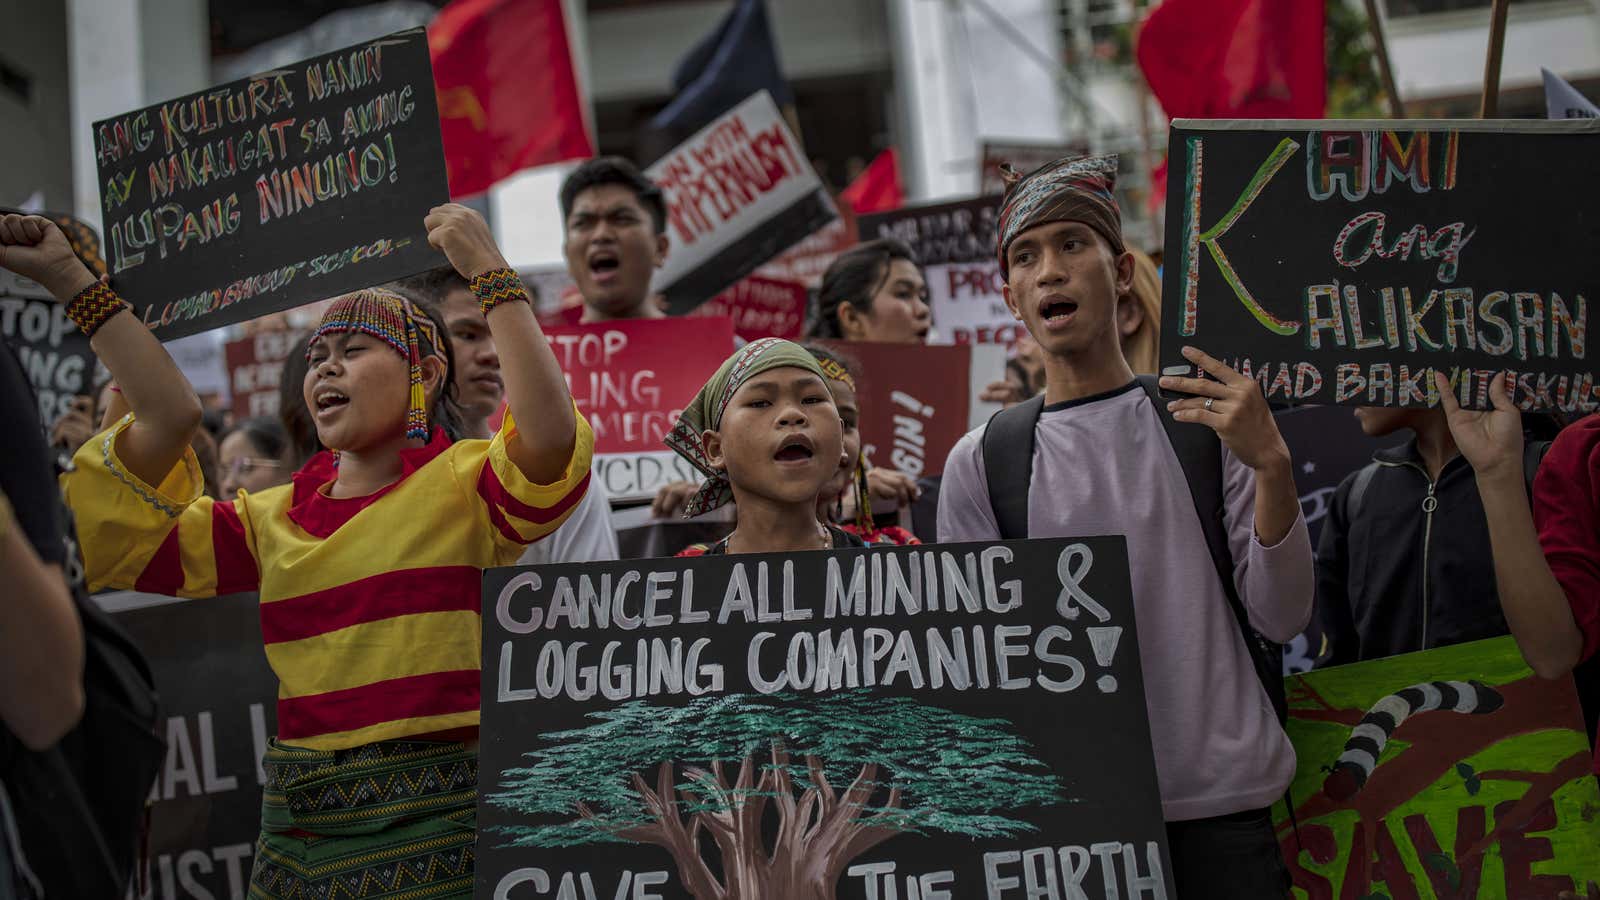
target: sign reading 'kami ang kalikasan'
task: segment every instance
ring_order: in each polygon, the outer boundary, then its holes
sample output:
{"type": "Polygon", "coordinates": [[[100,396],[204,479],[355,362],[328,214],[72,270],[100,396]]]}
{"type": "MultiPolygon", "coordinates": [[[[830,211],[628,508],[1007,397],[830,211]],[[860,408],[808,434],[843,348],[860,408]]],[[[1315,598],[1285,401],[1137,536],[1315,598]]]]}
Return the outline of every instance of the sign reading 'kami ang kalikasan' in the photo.
{"type": "Polygon", "coordinates": [[[1600,294],[1600,219],[1591,200],[1600,190],[1600,123],[1423,121],[1405,123],[1314,121],[1242,122],[1177,120],[1172,128],[1163,313],[1162,367],[1186,367],[1180,347],[1195,344],[1259,381],[1272,400],[1378,406],[1432,406],[1438,401],[1431,372],[1444,372],[1463,405],[1487,408],[1493,375],[1513,372],[1513,400],[1524,409],[1595,410],[1596,362],[1586,351],[1590,301],[1600,294]]]}

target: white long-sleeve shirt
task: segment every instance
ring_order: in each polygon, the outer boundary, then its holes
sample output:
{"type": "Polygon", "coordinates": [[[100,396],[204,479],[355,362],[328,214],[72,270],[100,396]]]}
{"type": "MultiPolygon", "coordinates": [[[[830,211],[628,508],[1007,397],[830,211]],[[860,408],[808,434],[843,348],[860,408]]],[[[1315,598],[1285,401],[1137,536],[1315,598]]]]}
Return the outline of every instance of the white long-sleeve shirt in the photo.
{"type": "MultiPolygon", "coordinates": [[[[1267,806],[1282,796],[1295,771],[1295,751],[1278,722],[1217,576],[1183,471],[1149,398],[1135,381],[1120,390],[1045,407],[1037,425],[1029,501],[1030,537],[1126,534],[1148,712],[1165,818],[1172,821],[1211,817],[1267,806]]],[[[1254,526],[1255,474],[1223,447],[1225,512],[1236,585],[1253,627],[1270,639],[1286,643],[1303,629],[1311,616],[1314,588],[1312,552],[1303,515],[1279,543],[1267,548],[1256,539],[1254,526]]],[[[994,540],[1000,537],[985,479],[980,428],[962,437],[947,459],[939,497],[938,528],[940,542],[994,540]]]]}

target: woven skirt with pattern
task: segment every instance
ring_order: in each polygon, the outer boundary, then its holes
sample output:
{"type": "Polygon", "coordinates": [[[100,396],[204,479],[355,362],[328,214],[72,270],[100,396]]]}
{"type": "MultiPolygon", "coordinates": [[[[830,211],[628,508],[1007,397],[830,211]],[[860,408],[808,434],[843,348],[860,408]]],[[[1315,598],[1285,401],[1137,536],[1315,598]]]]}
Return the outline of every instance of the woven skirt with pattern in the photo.
{"type": "Polygon", "coordinates": [[[385,741],[341,751],[314,751],[272,742],[265,753],[262,825],[249,891],[250,900],[429,900],[436,898],[471,898],[476,820],[477,755],[457,742],[385,741]]]}

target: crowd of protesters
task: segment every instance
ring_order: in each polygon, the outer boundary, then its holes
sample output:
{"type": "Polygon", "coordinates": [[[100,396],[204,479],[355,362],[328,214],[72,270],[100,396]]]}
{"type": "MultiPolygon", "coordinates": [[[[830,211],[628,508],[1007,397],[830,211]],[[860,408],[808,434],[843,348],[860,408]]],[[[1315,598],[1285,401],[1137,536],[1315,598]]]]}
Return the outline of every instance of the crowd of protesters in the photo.
{"type": "MultiPolygon", "coordinates": [[[[1007,306],[1027,332],[983,396],[1007,406],[991,424],[967,434],[949,455],[937,501],[937,534],[917,534],[873,514],[920,501],[917,482],[863,456],[859,422],[887,411],[861,407],[849,352],[769,338],[739,346],[686,407],[665,441],[703,477],[664,488],[652,507],[663,518],[734,506],[730,532],[685,554],[783,552],[889,544],[1097,534],[1127,535],[1148,712],[1176,885],[1181,897],[1283,898],[1289,882],[1269,811],[1295,773],[1295,753],[1274,710],[1274,663],[1264,645],[1287,642],[1319,618],[1333,663],[1376,658],[1509,633],[1539,676],[1561,678],[1600,649],[1600,414],[1558,428],[1524,419],[1496,381],[1491,411],[1462,411],[1442,381],[1435,410],[1358,409],[1368,434],[1408,436],[1341,483],[1314,555],[1286,444],[1259,386],[1194,346],[1182,352],[1210,378],[1156,378],[1161,298],[1156,262],[1126,243],[1115,197],[1116,159],[1096,157],[1056,161],[1007,185],[996,248],[1007,306]],[[1209,497],[1222,513],[1212,522],[1195,511],[1209,497]]],[[[325,896],[332,881],[368,878],[399,860],[426,874],[407,897],[471,894],[479,682],[478,573],[499,564],[615,560],[610,501],[589,473],[594,436],[571,396],[523,286],[475,211],[447,204],[427,216],[429,240],[450,266],[334,299],[283,369],[279,417],[213,424],[171,357],[107,282],[91,273],[48,218],[0,217],[0,265],[46,286],[90,340],[111,379],[54,423],[41,423],[14,356],[0,352],[0,390],[12,437],[0,452],[0,549],[10,597],[0,608],[0,718],[13,753],[48,753],[83,716],[85,635],[74,590],[135,589],[191,598],[246,591],[259,593],[265,652],[281,684],[251,897],[325,896]],[[381,771],[408,787],[383,805],[334,809],[354,786],[381,771]]],[[[668,250],[662,193],[625,159],[599,158],[579,166],[560,190],[566,264],[591,322],[664,316],[649,287],[668,250]]],[[[809,338],[924,344],[936,327],[916,254],[897,240],[871,240],[838,256],[816,288],[809,338]]],[[[35,821],[11,808],[16,785],[0,776],[0,898],[51,894],[29,861],[35,821]]]]}

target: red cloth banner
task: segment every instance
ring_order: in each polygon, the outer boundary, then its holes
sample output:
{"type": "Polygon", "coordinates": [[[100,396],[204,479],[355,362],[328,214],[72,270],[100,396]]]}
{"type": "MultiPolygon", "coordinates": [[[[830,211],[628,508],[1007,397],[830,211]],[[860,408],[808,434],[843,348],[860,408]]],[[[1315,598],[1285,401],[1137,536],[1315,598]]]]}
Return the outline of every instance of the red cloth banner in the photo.
{"type": "Polygon", "coordinates": [[[574,71],[561,0],[454,0],[439,13],[428,29],[450,193],[453,198],[481,193],[498,181],[525,168],[592,156],[594,152],[574,71]]]}

